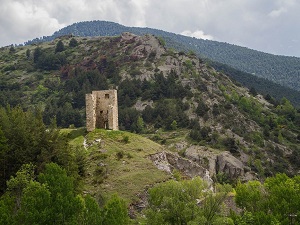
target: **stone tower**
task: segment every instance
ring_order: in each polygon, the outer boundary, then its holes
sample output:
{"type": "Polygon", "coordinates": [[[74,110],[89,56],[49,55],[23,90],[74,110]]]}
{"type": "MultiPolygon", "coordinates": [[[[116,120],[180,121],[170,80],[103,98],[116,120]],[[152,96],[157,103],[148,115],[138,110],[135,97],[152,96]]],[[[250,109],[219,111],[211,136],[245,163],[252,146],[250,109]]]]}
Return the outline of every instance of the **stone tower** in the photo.
{"type": "Polygon", "coordinates": [[[101,91],[92,91],[92,94],[86,94],[86,125],[87,131],[92,131],[96,128],[109,129],[114,130],[118,130],[118,111],[117,94],[117,90],[105,90],[101,91]]]}

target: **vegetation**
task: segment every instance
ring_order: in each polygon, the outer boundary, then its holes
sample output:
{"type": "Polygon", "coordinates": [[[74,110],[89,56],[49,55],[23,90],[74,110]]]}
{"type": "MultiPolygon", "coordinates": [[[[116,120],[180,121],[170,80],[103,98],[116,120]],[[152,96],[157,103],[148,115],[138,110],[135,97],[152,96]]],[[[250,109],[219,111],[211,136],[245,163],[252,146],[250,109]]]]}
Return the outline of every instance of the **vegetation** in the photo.
{"type": "Polygon", "coordinates": [[[290,178],[284,174],[278,174],[274,177],[267,178],[263,184],[257,181],[251,181],[245,184],[239,183],[236,188],[236,202],[243,210],[241,215],[232,214],[232,218],[239,224],[260,224],[265,225],[270,224],[299,224],[300,220],[297,216],[299,213],[299,198],[297,197],[299,194],[299,176],[297,176],[290,178]]]}
{"type": "MultiPolygon", "coordinates": [[[[38,108],[46,126],[50,126],[54,118],[58,126],[63,128],[84,126],[85,120],[85,94],[91,91],[118,87],[119,115],[119,128],[123,130],[150,135],[160,129],[167,132],[187,130],[188,143],[208,146],[221,150],[228,150],[238,158],[243,152],[250,156],[248,165],[263,177],[288,170],[285,166],[289,165],[288,171],[293,174],[298,170],[297,156],[300,151],[298,146],[299,126],[299,113],[289,100],[283,98],[279,101],[267,94],[264,98],[259,95],[256,89],[247,90],[231,82],[226,76],[207,65],[193,54],[187,55],[183,52],[176,53],[165,50],[164,46],[159,45],[163,53],[160,57],[154,49],[147,51],[143,46],[143,38],[136,38],[129,41],[122,41],[122,37],[79,38],[70,35],[61,37],[50,43],[44,43],[37,46],[16,47],[12,54],[8,48],[1,49],[1,60],[6,63],[1,64],[0,103],[4,108],[8,105],[12,107],[17,106],[26,111],[33,111],[38,108]],[[141,49],[141,56],[137,56],[136,50],[141,49]],[[139,103],[145,106],[139,108],[139,103]]],[[[152,139],[165,144],[168,138],[153,135],[152,139]]],[[[152,37],[158,44],[162,41],[152,37]]]]}
{"type": "Polygon", "coordinates": [[[174,181],[174,180],[158,185],[150,190],[149,197],[149,206],[146,212],[147,224],[151,225],[152,224],[201,224],[233,224],[231,220],[226,218],[222,218],[221,211],[222,204],[231,188],[230,186],[219,186],[219,191],[215,194],[207,190],[207,184],[199,178],[196,178],[188,181],[174,181]],[[196,202],[200,200],[200,204],[196,202]]]}
{"type": "MultiPolygon", "coordinates": [[[[294,57],[280,56],[273,55],[226,43],[194,38],[167,32],[160,30],[148,28],[126,27],[113,22],[99,21],[91,21],[89,22],[79,22],[66,27],[56,32],[51,36],[35,39],[26,43],[29,44],[44,41],[50,41],[60,36],[72,34],[83,37],[98,36],[112,36],[119,35],[124,32],[130,32],[138,35],[151,34],[158,36],[160,40],[165,40],[161,43],[166,43],[166,47],[176,49],[177,51],[194,52],[199,56],[206,58],[212,61],[224,64],[243,72],[248,75],[238,81],[242,83],[253,83],[250,79],[259,77],[298,91],[300,91],[300,85],[298,81],[299,73],[299,58],[294,57]]],[[[285,96],[285,92],[281,92],[281,96],[285,96]]],[[[245,85],[250,88],[252,85],[245,85]]]]}
{"type": "Polygon", "coordinates": [[[143,37],[132,36],[87,38],[69,36],[59,37],[52,42],[29,46],[0,48],[0,178],[1,186],[0,209],[2,224],[9,224],[52,224],[126,224],[130,223],[155,224],[267,224],[288,223],[283,213],[298,203],[284,203],[282,209],[273,202],[288,201],[282,196],[277,196],[277,190],[296,200],[298,187],[296,174],[299,170],[300,112],[286,97],[276,101],[271,95],[262,96],[256,89],[247,89],[234,83],[225,75],[197,58],[193,52],[189,54],[167,50],[160,44],[161,40],[151,36],[143,37]],[[217,172],[217,160],[212,168],[216,170],[215,180],[224,185],[213,185],[215,192],[211,192],[200,178],[189,179],[179,168],[175,168],[173,174],[158,170],[150,158],[155,154],[164,151],[174,151],[182,157],[193,157],[187,150],[203,151],[205,157],[199,154],[192,160],[207,169],[211,169],[211,160],[226,152],[241,165],[241,176],[247,173],[264,183],[257,182],[239,183],[229,168],[217,172]],[[118,88],[119,124],[121,131],[96,130],[88,134],[83,126],[85,121],[85,95],[93,90],[118,88]],[[223,203],[234,196],[241,210],[230,214],[223,203]],[[150,207],[140,209],[148,197],[150,207]],[[230,193],[231,188],[227,183],[231,183],[236,190],[230,193]],[[156,45],[145,44],[145,38],[156,45]],[[134,220],[128,218],[128,206],[131,216],[134,220]],[[286,173],[274,177],[277,173],[286,173]],[[247,196],[254,199],[245,200],[247,196]]]}
{"type": "Polygon", "coordinates": [[[84,196],[76,193],[74,186],[74,179],[68,176],[66,171],[54,163],[46,164],[44,171],[37,176],[35,180],[34,168],[32,164],[24,164],[16,174],[16,176],[11,178],[7,183],[7,191],[0,199],[0,221],[2,225],[9,224],[95,224],[99,225],[124,224],[128,224],[129,219],[125,202],[115,195],[105,204],[103,208],[100,208],[96,201],[90,195],[84,196]]]}

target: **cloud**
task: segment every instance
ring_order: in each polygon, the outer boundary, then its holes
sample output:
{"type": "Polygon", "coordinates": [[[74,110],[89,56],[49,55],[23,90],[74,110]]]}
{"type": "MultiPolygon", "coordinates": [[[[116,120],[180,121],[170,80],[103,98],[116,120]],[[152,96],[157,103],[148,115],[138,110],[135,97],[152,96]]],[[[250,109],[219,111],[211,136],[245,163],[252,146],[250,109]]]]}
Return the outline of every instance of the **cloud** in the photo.
{"type": "Polygon", "coordinates": [[[291,40],[300,40],[300,30],[295,28],[295,23],[300,20],[300,2],[296,0],[202,0],[107,0],[12,0],[0,0],[0,46],[16,43],[20,43],[38,37],[50,35],[61,28],[76,22],[94,20],[103,20],[115,22],[128,26],[137,26],[155,28],[171,32],[178,33],[199,38],[209,39],[236,44],[267,52],[294,55],[300,56],[300,47],[291,40]],[[285,45],[294,47],[287,49],[285,45]]]}
{"type": "Polygon", "coordinates": [[[204,34],[205,33],[201,30],[197,30],[193,32],[188,30],[186,30],[180,33],[185,36],[187,36],[194,37],[200,39],[202,39],[213,40],[213,36],[204,34]]]}
{"type": "Polygon", "coordinates": [[[295,0],[284,0],[286,1],[281,0],[277,0],[276,3],[276,8],[271,11],[268,15],[269,17],[274,18],[279,17],[283,14],[288,12],[291,8],[295,6],[296,4],[295,0]]]}
{"type": "Polygon", "coordinates": [[[58,29],[62,28],[65,24],[60,24],[56,18],[50,16],[46,10],[35,5],[30,3],[30,1],[16,1],[2,0],[0,12],[0,21],[1,45],[7,45],[15,43],[19,43],[29,39],[51,34],[58,29]]]}
{"type": "Polygon", "coordinates": [[[284,13],[287,12],[287,9],[283,8],[280,8],[272,11],[268,14],[271,18],[275,18],[278,17],[284,13]]]}

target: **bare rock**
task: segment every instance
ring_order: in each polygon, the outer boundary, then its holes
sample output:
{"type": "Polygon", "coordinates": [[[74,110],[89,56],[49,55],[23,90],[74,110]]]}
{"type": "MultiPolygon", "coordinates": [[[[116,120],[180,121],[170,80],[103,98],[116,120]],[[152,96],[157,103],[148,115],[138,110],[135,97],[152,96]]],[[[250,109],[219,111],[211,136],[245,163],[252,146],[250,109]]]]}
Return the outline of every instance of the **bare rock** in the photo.
{"type": "Polygon", "coordinates": [[[239,177],[245,176],[244,175],[244,165],[240,160],[236,158],[228,152],[223,152],[217,156],[216,163],[216,171],[217,173],[222,172],[226,174],[231,180],[236,179],[239,177]]]}
{"type": "Polygon", "coordinates": [[[165,172],[171,173],[171,166],[168,161],[166,156],[165,152],[161,152],[154,154],[150,155],[150,158],[156,167],[160,170],[167,171],[165,172]]]}
{"type": "Polygon", "coordinates": [[[163,170],[169,173],[171,173],[174,169],[178,170],[184,174],[184,175],[193,178],[191,177],[199,176],[203,178],[204,177],[206,173],[206,169],[198,164],[188,159],[179,156],[179,155],[164,151],[156,154],[150,155],[150,159],[151,159],[158,169],[163,170]]]}
{"type": "Polygon", "coordinates": [[[186,157],[194,162],[198,163],[200,165],[205,168],[209,171],[211,175],[214,175],[216,172],[216,162],[217,154],[216,154],[210,149],[204,146],[202,146],[192,145],[188,147],[185,152],[185,157],[186,157]]]}
{"type": "Polygon", "coordinates": [[[169,163],[176,169],[182,172],[187,176],[193,178],[191,177],[199,176],[203,178],[206,173],[206,169],[198,164],[188,159],[180,157],[180,156],[170,153],[167,152],[166,155],[167,158],[169,163]]]}

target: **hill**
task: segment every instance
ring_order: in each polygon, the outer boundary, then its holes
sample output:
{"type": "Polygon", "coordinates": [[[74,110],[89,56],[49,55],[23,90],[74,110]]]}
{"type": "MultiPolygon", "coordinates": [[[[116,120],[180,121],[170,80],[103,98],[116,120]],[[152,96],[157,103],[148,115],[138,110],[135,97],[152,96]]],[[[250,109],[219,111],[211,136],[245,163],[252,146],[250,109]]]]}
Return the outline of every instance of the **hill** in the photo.
{"type": "Polygon", "coordinates": [[[129,33],[124,33],[120,36],[108,37],[81,37],[63,36],[50,42],[15,48],[5,48],[1,50],[1,105],[20,105],[25,109],[39,108],[42,112],[44,121],[48,126],[55,117],[59,127],[77,126],[84,126],[85,104],[85,94],[95,90],[118,88],[119,118],[119,127],[123,130],[147,134],[149,138],[165,145],[170,149],[195,161],[215,175],[225,173],[226,179],[233,181],[240,177],[246,178],[255,172],[262,178],[280,172],[292,174],[298,172],[299,138],[299,128],[300,114],[286,98],[277,103],[271,96],[262,97],[254,91],[235,84],[228,76],[216,70],[201,59],[197,58],[193,53],[187,54],[166,48],[162,39],[151,35],[139,36],[129,33]],[[229,151],[229,155],[218,156],[214,151],[229,151]],[[220,160],[231,163],[220,164],[220,160]],[[226,170],[233,165],[235,169],[226,170]]]}
{"type": "MultiPolygon", "coordinates": [[[[300,114],[286,97],[276,102],[271,96],[262,96],[252,89],[248,89],[232,80],[224,73],[217,70],[192,52],[186,53],[166,48],[164,39],[150,35],[139,36],[126,32],[119,36],[89,37],[60,36],[52,41],[26,46],[1,48],[0,53],[0,167],[1,194],[5,191],[6,183],[9,188],[0,199],[0,213],[5,214],[7,219],[21,219],[26,216],[28,224],[33,224],[30,219],[35,220],[41,216],[48,221],[50,217],[31,207],[44,207],[44,211],[56,215],[61,211],[61,203],[77,208],[79,215],[73,210],[63,212],[72,224],[80,223],[78,219],[87,219],[90,215],[86,212],[92,208],[107,221],[117,205],[127,220],[126,204],[130,206],[130,214],[134,219],[137,212],[144,208],[148,198],[155,197],[147,194],[153,185],[171,178],[175,180],[158,187],[171,188],[179,198],[185,187],[191,187],[191,193],[202,185],[200,180],[174,182],[197,176],[205,177],[209,182],[228,183],[243,188],[237,181],[262,180],[280,173],[285,173],[290,176],[296,175],[299,170],[300,114]],[[118,89],[119,123],[120,131],[96,130],[88,134],[85,129],[85,94],[94,90],[109,89],[118,89]],[[124,199],[125,203],[116,197],[109,198],[115,191],[124,199]],[[34,163],[36,169],[31,165],[21,166],[26,163],[34,163]],[[25,211],[36,212],[33,217],[25,211]],[[30,204],[32,199],[37,204],[30,204]],[[92,201],[90,195],[97,199],[92,201]],[[49,200],[43,202],[43,197],[49,200]]],[[[198,194],[188,204],[198,209],[196,198],[201,200],[198,194]]],[[[219,194],[210,194],[207,199],[218,200],[219,194]]],[[[295,181],[299,178],[288,180],[286,175],[279,175],[289,182],[295,181]]],[[[166,197],[174,192],[166,190],[166,197]]],[[[261,185],[257,181],[248,184],[261,185]]],[[[219,200],[223,201],[228,192],[219,200]]],[[[171,206],[178,206],[171,201],[171,206]]]]}
{"type": "MultiPolygon", "coordinates": [[[[89,36],[117,36],[124,32],[130,32],[139,35],[152,34],[159,37],[163,37],[168,48],[173,48],[179,51],[194,51],[199,57],[223,64],[225,64],[239,71],[247,73],[247,79],[244,75],[234,77],[239,82],[245,84],[245,82],[250,89],[250,85],[261,92],[265,90],[254,82],[248,83],[249,79],[253,79],[266,83],[266,85],[274,86],[272,82],[288,88],[286,94],[291,92],[291,96],[285,96],[292,100],[292,95],[295,100],[299,96],[300,86],[299,80],[300,68],[299,69],[300,59],[296,57],[279,56],[265,53],[243,47],[221,42],[193,38],[160,30],[149,28],[127,27],[116,23],[103,21],[91,21],[89,22],[80,22],[66,27],[56,32],[51,36],[35,39],[26,43],[26,44],[30,44],[43,41],[49,41],[60,36],[72,34],[76,36],[86,37],[89,36]],[[264,78],[262,79],[256,79],[255,77],[264,78]],[[299,92],[293,92],[292,90],[295,90],[299,92]],[[265,81],[273,81],[270,83],[265,81]]],[[[281,98],[285,95],[277,89],[272,88],[272,96],[281,98]]]]}
{"type": "MultiPolygon", "coordinates": [[[[117,192],[128,204],[136,204],[141,200],[139,196],[143,194],[143,191],[157,183],[170,179],[171,175],[162,170],[158,170],[151,160],[150,155],[158,153],[163,151],[163,147],[145,137],[135,134],[123,131],[116,131],[96,130],[84,136],[82,135],[70,139],[70,144],[72,148],[78,148],[85,152],[85,166],[83,179],[84,187],[84,192],[94,196],[106,198],[117,192]]],[[[72,137],[72,132],[78,132],[73,129],[62,131],[72,137]]]]}

